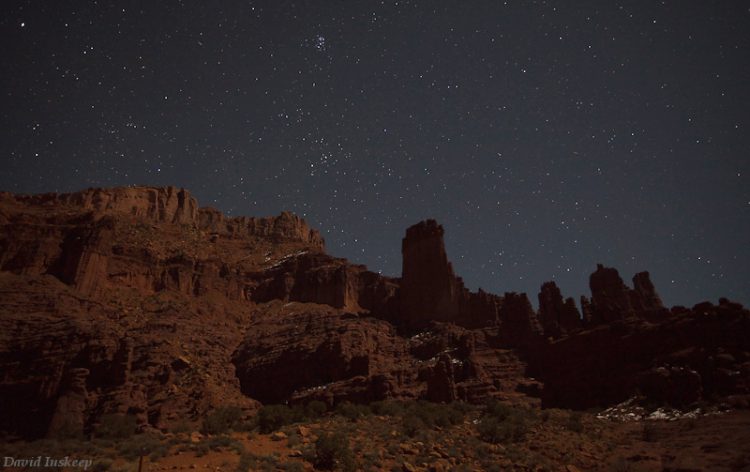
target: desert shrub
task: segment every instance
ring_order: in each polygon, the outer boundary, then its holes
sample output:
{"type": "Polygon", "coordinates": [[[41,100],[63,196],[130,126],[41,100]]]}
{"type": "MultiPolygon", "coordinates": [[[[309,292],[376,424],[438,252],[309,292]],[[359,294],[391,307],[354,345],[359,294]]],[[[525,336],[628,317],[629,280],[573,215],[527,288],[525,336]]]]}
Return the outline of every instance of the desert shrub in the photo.
{"type": "Polygon", "coordinates": [[[82,425],[76,423],[72,421],[66,421],[55,430],[52,436],[56,439],[64,440],[68,439],[72,439],[77,440],[83,439],[83,432],[82,425]]]}
{"type": "Polygon", "coordinates": [[[239,407],[233,406],[219,407],[213,411],[204,418],[202,428],[202,432],[208,434],[221,434],[237,428],[241,421],[242,411],[239,407]]]}
{"type": "Polygon", "coordinates": [[[235,472],[248,472],[249,470],[258,471],[275,471],[277,467],[277,458],[272,455],[257,455],[250,453],[242,453],[235,472]]]}
{"type": "Polygon", "coordinates": [[[434,403],[425,401],[407,402],[384,401],[371,404],[370,409],[374,414],[401,417],[401,425],[403,433],[412,438],[421,433],[428,434],[429,430],[439,427],[446,428],[463,422],[466,412],[472,408],[460,402],[445,404],[434,403]]]}
{"type": "Polygon", "coordinates": [[[448,427],[459,423],[463,421],[465,414],[463,408],[459,403],[441,404],[423,401],[419,401],[413,403],[407,404],[402,414],[405,419],[412,416],[418,418],[426,428],[443,427],[448,427]]]}
{"type": "Polygon", "coordinates": [[[362,462],[363,460],[362,466],[364,470],[377,469],[377,467],[381,462],[379,454],[375,451],[367,451],[362,454],[362,462]]]}
{"type": "Polygon", "coordinates": [[[542,422],[546,422],[549,421],[551,415],[549,410],[543,410],[540,416],[540,418],[542,422]]]}
{"type": "Polygon", "coordinates": [[[192,446],[193,451],[197,457],[201,457],[207,454],[210,450],[210,449],[209,445],[205,442],[201,442],[192,446]]]}
{"type": "Polygon", "coordinates": [[[388,416],[399,416],[403,414],[405,408],[403,403],[398,401],[390,400],[385,400],[383,401],[378,401],[374,402],[369,405],[372,412],[377,415],[388,416]]]}
{"type": "Polygon", "coordinates": [[[527,425],[523,417],[514,415],[503,420],[495,418],[485,418],[478,426],[478,430],[481,438],[486,441],[497,444],[501,443],[518,442],[524,439],[528,430],[527,425]]]}
{"type": "Polygon", "coordinates": [[[236,472],[248,472],[250,468],[257,466],[257,460],[255,454],[245,453],[240,456],[240,459],[236,468],[236,472]]]}
{"type": "Polygon", "coordinates": [[[317,469],[328,470],[354,471],[358,469],[354,456],[349,448],[347,439],[340,433],[333,434],[324,434],[319,437],[315,444],[315,457],[314,464],[317,469]]]}
{"type": "Polygon", "coordinates": [[[526,456],[526,451],[514,445],[509,445],[505,447],[504,456],[513,462],[523,462],[526,456]]]}
{"type": "Polygon", "coordinates": [[[492,402],[487,405],[483,416],[487,416],[495,418],[501,420],[503,420],[513,415],[518,413],[518,411],[508,405],[498,402],[492,402]]]}
{"type": "Polygon", "coordinates": [[[305,406],[306,416],[309,418],[318,418],[324,414],[327,410],[327,405],[323,402],[318,400],[314,400],[310,402],[305,406]]]}
{"type": "Polygon", "coordinates": [[[401,426],[404,433],[408,436],[413,438],[421,431],[426,428],[426,426],[422,419],[417,416],[411,415],[407,415],[402,418],[401,426]]]}
{"type": "Polygon", "coordinates": [[[258,428],[261,433],[267,434],[277,430],[284,426],[295,423],[306,421],[314,420],[322,416],[327,410],[326,404],[321,401],[314,400],[305,405],[298,405],[290,406],[278,404],[272,404],[263,406],[259,411],[255,418],[253,426],[258,428]]]}
{"type": "Polygon", "coordinates": [[[573,432],[580,433],[584,431],[584,426],[582,420],[582,414],[579,412],[571,412],[569,415],[565,424],[565,428],[573,432]]]}
{"type": "Polygon", "coordinates": [[[342,402],[335,408],[335,413],[340,415],[354,422],[356,419],[366,415],[370,413],[371,411],[367,406],[356,404],[349,402],[342,402]]]}
{"type": "Polygon", "coordinates": [[[305,469],[301,462],[286,462],[283,466],[284,470],[288,472],[304,472],[305,469]]]}
{"type": "Polygon", "coordinates": [[[105,472],[111,469],[113,462],[113,461],[107,459],[103,459],[96,462],[92,467],[92,472],[105,472]]]}
{"type": "Polygon", "coordinates": [[[111,439],[123,439],[128,438],[135,434],[137,425],[136,418],[131,415],[125,415],[109,414],[101,416],[99,424],[95,429],[95,435],[99,437],[111,439]]]}
{"type": "Polygon", "coordinates": [[[259,411],[256,418],[258,428],[261,433],[266,434],[277,430],[283,426],[295,422],[297,414],[289,407],[285,405],[264,405],[259,411]]]}
{"type": "Polygon", "coordinates": [[[161,444],[150,452],[149,457],[150,461],[154,462],[161,458],[162,458],[168,455],[170,449],[169,445],[165,444],[161,444]]]}
{"type": "MultiPolygon", "coordinates": [[[[485,443],[480,442],[479,444],[472,444],[476,458],[482,461],[487,461],[491,462],[492,458],[492,451],[491,446],[485,443]]],[[[478,442],[477,438],[471,438],[478,442]]]]}
{"type": "Polygon", "coordinates": [[[165,446],[163,446],[159,438],[153,435],[147,434],[135,435],[129,439],[118,444],[118,453],[127,460],[132,460],[142,455],[148,455],[155,453],[165,455],[169,451],[164,450],[165,446]]]}
{"type": "Polygon", "coordinates": [[[235,450],[239,453],[243,452],[244,448],[242,444],[228,436],[224,435],[210,437],[205,443],[210,450],[217,451],[223,448],[230,448],[235,450]]]}
{"type": "Polygon", "coordinates": [[[188,433],[192,430],[191,426],[189,422],[185,420],[181,420],[171,425],[170,431],[176,434],[181,434],[188,433]]]}
{"type": "Polygon", "coordinates": [[[518,409],[514,409],[506,405],[497,402],[488,405],[478,424],[477,429],[481,438],[486,441],[494,444],[518,442],[524,439],[528,429],[526,416],[525,412],[518,409]]]}
{"type": "Polygon", "coordinates": [[[302,439],[298,433],[299,432],[295,431],[291,430],[292,431],[284,431],[287,435],[287,443],[288,447],[293,448],[298,446],[302,443],[302,439]]]}

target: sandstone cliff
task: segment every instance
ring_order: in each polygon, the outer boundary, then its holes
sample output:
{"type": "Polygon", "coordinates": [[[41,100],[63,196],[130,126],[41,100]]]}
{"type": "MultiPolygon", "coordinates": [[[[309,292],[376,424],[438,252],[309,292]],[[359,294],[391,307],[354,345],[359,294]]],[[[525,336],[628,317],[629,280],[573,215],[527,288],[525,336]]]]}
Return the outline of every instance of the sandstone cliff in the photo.
{"type": "Polygon", "coordinates": [[[403,271],[400,278],[385,277],[326,253],[323,238],[291,212],[268,218],[227,218],[215,209],[201,208],[185,189],[133,187],[28,196],[0,194],[0,432],[28,437],[89,433],[105,413],[134,415],[142,429],[163,428],[183,419],[196,421],[216,406],[238,405],[249,415],[262,403],[324,401],[330,404],[391,398],[481,402],[493,398],[525,403],[582,407],[610,403],[639,392],[664,402],[687,403],[701,399],[750,394],[750,313],[725,299],[717,306],[705,303],[689,309],[665,309],[646,271],[635,275],[631,290],[614,269],[599,266],[590,279],[591,299],[583,297],[580,316],[572,298],[564,298],[554,283],[545,283],[538,294],[539,310],[535,312],[526,294],[471,292],[454,272],[443,242],[444,229],[432,219],[408,228],[402,243],[403,271]]]}

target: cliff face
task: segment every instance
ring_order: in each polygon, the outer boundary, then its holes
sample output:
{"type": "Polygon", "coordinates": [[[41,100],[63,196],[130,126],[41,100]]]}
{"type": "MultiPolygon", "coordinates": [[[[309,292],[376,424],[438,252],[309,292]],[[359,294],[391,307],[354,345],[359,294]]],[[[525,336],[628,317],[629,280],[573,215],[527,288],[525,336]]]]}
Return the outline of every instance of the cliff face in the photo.
{"type": "Polygon", "coordinates": [[[412,329],[423,327],[434,321],[452,322],[464,326],[476,327],[497,325],[499,321],[499,312],[503,302],[501,297],[483,291],[471,292],[465,287],[461,278],[456,276],[446,254],[443,236],[445,230],[434,220],[426,220],[408,228],[402,243],[402,272],[399,309],[401,323],[412,329]]]}
{"type": "Polygon", "coordinates": [[[239,405],[249,414],[262,402],[369,401],[388,398],[481,401],[494,398],[517,402],[588,406],[639,391],[668,402],[750,392],[750,314],[740,306],[724,301],[717,307],[702,304],[691,309],[665,310],[646,272],[635,276],[630,290],[614,269],[599,267],[591,277],[592,300],[584,299],[581,318],[571,298],[565,300],[554,282],[541,286],[539,312],[534,311],[526,294],[471,292],[455,274],[445,250],[442,227],[431,219],[408,228],[403,243],[403,277],[384,277],[326,253],[321,236],[290,212],[268,218],[228,218],[212,208],[201,208],[185,189],[134,187],[114,189],[92,189],[72,194],[23,196],[0,194],[0,431],[27,437],[54,436],[67,432],[87,433],[104,413],[132,414],[143,429],[162,428],[187,418],[196,421],[219,405],[239,405]],[[687,396],[675,395],[676,386],[692,386],[687,396]],[[676,340],[661,341],[676,332],[676,340]]]}
{"type": "Polygon", "coordinates": [[[657,324],[644,318],[634,317],[600,325],[540,346],[531,355],[532,374],[545,381],[542,396],[543,405],[551,407],[582,408],[619,403],[635,393],[646,395],[653,401],[684,408],[696,400],[722,398],[729,395],[750,393],[750,353],[747,336],[750,332],[750,312],[723,300],[719,305],[704,303],[663,318],[657,324]]]}
{"type": "Polygon", "coordinates": [[[324,242],[317,231],[310,229],[303,220],[289,213],[267,218],[225,218],[214,209],[199,209],[196,201],[186,190],[172,188],[133,187],[110,189],[93,189],[71,194],[48,194],[32,196],[15,196],[5,193],[0,196],[2,211],[0,242],[0,270],[29,275],[50,274],[87,295],[116,286],[130,286],[146,292],[156,292],[166,288],[174,288],[188,294],[207,290],[217,283],[230,298],[245,299],[248,281],[228,274],[218,278],[227,263],[238,262],[233,254],[245,254],[243,269],[257,268],[265,259],[272,260],[282,250],[324,252],[324,242]],[[248,251],[248,244],[258,244],[248,251]]]}
{"type": "Polygon", "coordinates": [[[453,272],[452,265],[448,262],[443,239],[443,228],[434,220],[426,220],[407,229],[405,237],[402,242],[401,310],[404,314],[404,321],[416,326],[422,325],[431,320],[442,321],[455,320],[459,315],[459,299],[464,288],[453,272]]]}
{"type": "Polygon", "coordinates": [[[201,209],[186,190],[172,188],[91,189],[73,194],[22,196],[0,193],[0,333],[0,372],[0,429],[31,437],[90,427],[102,413],[134,414],[143,427],[156,427],[228,402],[250,408],[256,403],[241,393],[230,356],[240,342],[256,290],[265,281],[268,268],[303,253],[316,254],[324,250],[323,239],[302,220],[289,212],[271,218],[226,218],[213,209],[201,209]]]}

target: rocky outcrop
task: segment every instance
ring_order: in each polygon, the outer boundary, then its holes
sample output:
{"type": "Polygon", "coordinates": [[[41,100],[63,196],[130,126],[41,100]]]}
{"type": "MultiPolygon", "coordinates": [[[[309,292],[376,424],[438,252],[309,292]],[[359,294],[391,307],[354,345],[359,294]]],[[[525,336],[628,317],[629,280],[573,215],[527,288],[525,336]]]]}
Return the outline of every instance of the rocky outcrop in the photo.
{"type": "Polygon", "coordinates": [[[303,398],[323,399],[331,404],[342,400],[373,401],[386,392],[395,397],[399,390],[414,389],[416,384],[416,363],[408,353],[408,343],[385,321],[340,311],[321,305],[275,302],[266,306],[250,324],[246,337],[232,357],[243,393],[262,402],[278,403],[294,398],[299,402],[303,398]],[[352,398],[352,393],[337,387],[353,383],[361,386],[358,398],[352,398]],[[374,388],[374,385],[389,383],[387,388],[374,388]]]}
{"type": "Polygon", "coordinates": [[[456,377],[451,357],[447,354],[443,353],[428,375],[427,384],[427,389],[425,398],[430,401],[447,403],[457,400],[458,396],[455,381],[456,377]]]}
{"type": "Polygon", "coordinates": [[[506,292],[503,298],[502,306],[499,313],[500,323],[500,332],[506,346],[519,347],[526,347],[538,341],[539,336],[542,332],[542,328],[527,296],[525,293],[506,292]]]}
{"type": "Polygon", "coordinates": [[[66,385],[56,402],[55,409],[48,430],[47,436],[54,437],[82,437],[87,423],[87,413],[89,408],[86,381],[90,371],[85,368],[72,368],[67,372],[66,385]]]}
{"type": "Polygon", "coordinates": [[[539,305],[539,319],[543,332],[545,336],[558,337],[580,330],[582,325],[581,316],[576,307],[573,299],[571,298],[564,300],[560,291],[555,282],[546,282],[542,286],[538,295],[539,305]]]}
{"type": "Polygon", "coordinates": [[[426,220],[407,229],[405,237],[402,242],[402,268],[400,309],[403,322],[414,327],[422,326],[432,321],[455,321],[459,316],[459,301],[463,287],[454,273],[452,266],[448,261],[443,240],[443,228],[434,220],[426,220]]]}
{"type": "Polygon", "coordinates": [[[394,279],[384,277],[369,271],[363,266],[350,264],[344,259],[335,258],[325,254],[304,252],[291,255],[273,267],[257,274],[257,285],[252,292],[251,300],[260,303],[276,300],[318,303],[355,312],[365,311],[378,318],[390,320],[395,319],[398,307],[396,298],[398,285],[394,279]]]}
{"type": "Polygon", "coordinates": [[[659,323],[634,317],[598,326],[552,342],[539,345],[530,355],[530,374],[544,383],[542,394],[543,404],[550,407],[585,408],[618,403],[637,393],[649,396],[654,402],[667,402],[680,407],[702,398],[716,398],[729,395],[750,393],[750,372],[745,372],[742,367],[750,357],[750,311],[736,305],[714,305],[707,303],[698,305],[680,315],[661,319],[659,323]]]}
{"type": "Polygon", "coordinates": [[[165,223],[190,225],[214,234],[226,237],[241,238],[253,237],[264,238],[275,242],[298,241],[318,250],[324,250],[324,242],[318,231],[310,229],[303,219],[289,212],[282,212],[278,217],[258,218],[247,217],[227,218],[219,211],[211,208],[199,208],[197,200],[185,189],[170,187],[152,187],[135,186],[108,189],[92,188],[78,192],[65,194],[17,195],[3,193],[0,197],[5,203],[13,203],[27,211],[37,211],[46,208],[66,208],[76,213],[88,214],[94,220],[113,215],[134,218],[140,221],[158,224],[165,223]]]}
{"type": "Polygon", "coordinates": [[[680,408],[686,408],[702,399],[703,395],[702,388],[702,378],[698,372],[690,368],[669,366],[659,366],[639,374],[636,380],[638,391],[652,401],[680,408]]]}
{"type": "Polygon", "coordinates": [[[628,288],[623,282],[617,270],[613,268],[608,268],[598,263],[596,272],[591,274],[589,281],[589,285],[591,290],[592,324],[607,323],[630,317],[634,315],[628,288]]]}
{"type": "Polygon", "coordinates": [[[631,304],[634,310],[639,316],[658,315],[666,315],[666,310],[650,279],[649,272],[646,271],[635,274],[633,278],[633,283],[634,289],[630,292],[631,296],[631,304]]]}
{"type": "Polygon", "coordinates": [[[582,321],[585,327],[591,326],[595,324],[594,314],[592,309],[591,302],[589,298],[585,296],[581,296],[580,300],[582,321]]]}
{"type": "Polygon", "coordinates": [[[603,267],[600,263],[596,271],[590,275],[590,286],[592,294],[591,305],[587,322],[591,325],[616,321],[631,317],[643,317],[665,316],[669,313],[665,308],[652,283],[648,272],[637,273],[633,278],[634,289],[628,288],[623,282],[616,269],[603,267]]]}
{"type": "Polygon", "coordinates": [[[91,188],[78,192],[65,194],[15,195],[4,193],[4,200],[14,200],[22,205],[39,209],[67,207],[77,211],[90,212],[98,218],[111,213],[126,215],[157,223],[195,223],[198,209],[197,201],[185,190],[172,187],[122,187],[113,189],[91,188]]]}
{"type": "Polygon", "coordinates": [[[279,216],[262,218],[244,217],[226,218],[220,211],[210,208],[202,208],[198,210],[197,227],[210,233],[215,240],[220,237],[233,239],[260,238],[277,243],[283,243],[289,241],[295,241],[303,243],[312,250],[324,252],[325,246],[324,241],[319,232],[309,227],[304,220],[289,212],[282,212],[279,216]]]}
{"type": "Polygon", "coordinates": [[[213,209],[199,209],[195,200],[186,190],[172,188],[129,187],[112,189],[92,189],[70,194],[49,194],[30,196],[15,196],[5,193],[0,198],[5,222],[0,229],[0,270],[29,275],[51,274],[85,294],[95,296],[97,291],[126,286],[149,293],[175,288],[185,294],[200,295],[218,289],[233,299],[245,299],[254,282],[247,274],[291,252],[323,252],[324,243],[318,232],[309,228],[303,220],[288,212],[270,218],[225,218],[213,209]]]}
{"type": "Polygon", "coordinates": [[[448,260],[443,240],[444,230],[435,220],[426,220],[408,228],[402,243],[402,274],[400,285],[399,322],[409,329],[417,329],[435,321],[451,322],[465,326],[479,327],[497,324],[502,298],[482,291],[472,292],[466,289],[461,278],[455,275],[452,265],[448,260]]]}

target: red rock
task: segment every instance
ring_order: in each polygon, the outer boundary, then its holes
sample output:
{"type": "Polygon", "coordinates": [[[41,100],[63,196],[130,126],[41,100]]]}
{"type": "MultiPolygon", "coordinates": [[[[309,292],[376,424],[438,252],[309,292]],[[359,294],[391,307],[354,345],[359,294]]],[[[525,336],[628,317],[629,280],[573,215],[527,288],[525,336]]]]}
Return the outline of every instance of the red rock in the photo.
{"type": "Polygon", "coordinates": [[[572,298],[569,298],[564,301],[561,293],[555,282],[546,282],[542,286],[538,296],[539,302],[539,319],[545,336],[559,337],[564,334],[568,334],[580,329],[582,324],[581,317],[572,298]]]}
{"type": "Polygon", "coordinates": [[[478,327],[495,325],[498,321],[499,308],[502,302],[501,298],[483,291],[471,292],[464,286],[463,280],[456,276],[446,254],[443,239],[443,228],[434,220],[426,220],[408,228],[401,245],[403,267],[400,284],[399,322],[412,330],[428,325],[431,321],[446,321],[465,326],[478,327]]]}
{"type": "Polygon", "coordinates": [[[57,400],[55,406],[55,411],[52,416],[48,430],[47,435],[51,437],[59,437],[82,436],[87,422],[88,395],[86,385],[86,380],[90,373],[88,369],[82,368],[72,368],[67,374],[66,385],[60,389],[63,392],[57,400]]]}
{"type": "Polygon", "coordinates": [[[455,275],[452,266],[448,261],[443,240],[443,228],[434,220],[426,220],[407,229],[406,234],[402,242],[402,251],[403,265],[401,281],[401,298],[400,309],[402,321],[413,328],[423,326],[432,321],[453,321],[459,317],[459,300],[463,287],[455,275]]]}
{"type": "Polygon", "coordinates": [[[581,296],[580,300],[581,306],[581,313],[582,317],[583,325],[588,327],[592,326],[596,324],[592,307],[591,302],[589,298],[585,296],[581,296]]]}
{"type": "Polygon", "coordinates": [[[299,402],[303,399],[325,399],[330,396],[330,401],[378,401],[376,384],[387,378],[401,378],[393,386],[404,385],[417,380],[408,376],[408,371],[415,368],[409,355],[406,340],[398,336],[390,323],[372,318],[349,317],[344,313],[323,305],[309,305],[297,303],[285,306],[277,302],[268,306],[250,324],[246,338],[235,354],[233,361],[244,393],[263,402],[277,403],[295,397],[299,402]]]}
{"type": "Polygon", "coordinates": [[[723,346],[723,350],[740,353],[746,351],[750,338],[750,311],[740,308],[699,304],[691,311],[661,319],[658,323],[633,317],[585,330],[549,343],[538,345],[530,354],[530,369],[543,384],[542,401],[545,406],[583,408],[618,403],[638,393],[646,395],[654,401],[684,405],[702,397],[718,397],[749,392],[750,384],[737,375],[730,377],[724,375],[724,371],[741,372],[738,358],[729,370],[716,363],[717,345],[723,346]],[[669,365],[666,376],[660,377],[651,370],[655,365],[669,365]]]}
{"type": "Polygon", "coordinates": [[[650,279],[649,273],[645,271],[636,274],[633,278],[633,282],[634,288],[631,292],[631,301],[634,309],[639,316],[646,316],[650,314],[665,315],[666,310],[650,279]]]}
{"type": "MultiPolygon", "coordinates": [[[[554,283],[541,287],[539,318],[525,294],[470,292],[454,272],[445,252],[442,227],[430,219],[406,230],[402,278],[381,277],[359,265],[326,254],[322,237],[290,212],[268,218],[227,218],[215,209],[201,208],[185,189],[134,187],[117,189],[91,189],[73,194],[24,196],[0,193],[0,431],[29,438],[92,431],[103,414],[131,414],[141,429],[164,428],[184,419],[197,424],[207,412],[221,406],[238,405],[249,416],[263,402],[352,401],[365,402],[384,398],[483,401],[492,398],[518,402],[540,393],[546,404],[583,406],[616,401],[639,390],[638,379],[656,364],[698,373],[704,397],[733,395],[738,398],[750,393],[749,312],[728,300],[665,311],[646,273],[635,275],[633,290],[626,287],[615,270],[601,267],[591,277],[592,303],[582,298],[583,327],[571,298],[564,300],[554,283]]],[[[667,383],[657,383],[655,396],[690,387],[692,377],[671,373],[667,383]]]]}
{"type": "Polygon", "coordinates": [[[455,383],[456,377],[451,357],[444,352],[440,357],[430,373],[427,382],[427,389],[425,398],[430,401],[448,403],[456,400],[458,397],[455,383]]]}
{"type": "Polygon", "coordinates": [[[677,367],[666,367],[662,366],[643,373],[638,377],[638,388],[643,395],[647,396],[650,400],[680,408],[686,407],[702,399],[702,379],[699,373],[693,369],[677,367]]]}
{"type": "Polygon", "coordinates": [[[591,303],[592,305],[592,320],[594,324],[599,323],[606,323],[633,316],[634,312],[629,294],[629,290],[622,281],[617,270],[613,268],[607,268],[598,263],[596,272],[591,274],[589,283],[592,295],[591,303]]]}
{"type": "Polygon", "coordinates": [[[503,297],[503,302],[499,313],[500,325],[500,332],[506,346],[521,347],[526,346],[537,340],[542,331],[541,325],[540,325],[535,312],[533,310],[526,294],[522,293],[506,292],[503,297]]]}

